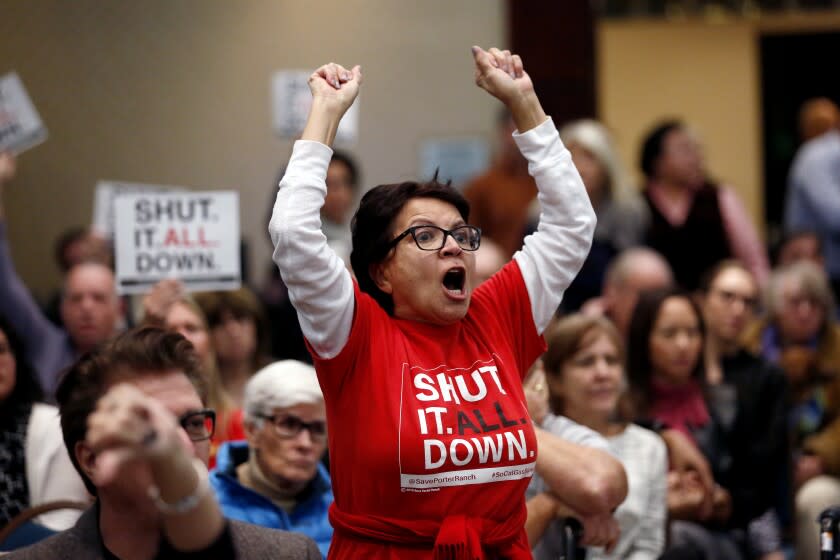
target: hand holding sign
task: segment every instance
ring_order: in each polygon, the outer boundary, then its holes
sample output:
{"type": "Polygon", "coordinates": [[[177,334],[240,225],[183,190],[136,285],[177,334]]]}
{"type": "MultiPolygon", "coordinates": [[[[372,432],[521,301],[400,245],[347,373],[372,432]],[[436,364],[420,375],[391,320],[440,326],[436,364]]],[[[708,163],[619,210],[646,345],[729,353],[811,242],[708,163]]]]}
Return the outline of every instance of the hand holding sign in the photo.
{"type": "Polygon", "coordinates": [[[0,77],[0,151],[9,151],[18,154],[44,141],[47,136],[47,132],[19,77],[13,72],[0,77]]]}

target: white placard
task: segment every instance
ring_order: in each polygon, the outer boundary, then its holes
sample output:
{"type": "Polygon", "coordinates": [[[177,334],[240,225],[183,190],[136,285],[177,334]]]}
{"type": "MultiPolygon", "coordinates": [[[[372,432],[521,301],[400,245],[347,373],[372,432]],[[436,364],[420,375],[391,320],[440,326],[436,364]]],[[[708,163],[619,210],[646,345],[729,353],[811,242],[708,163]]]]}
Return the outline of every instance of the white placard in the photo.
{"type": "Polygon", "coordinates": [[[10,151],[15,154],[19,154],[41,143],[46,140],[48,133],[37,111],[31,101],[20,79],[16,73],[12,72],[0,77],[0,151],[10,151]]]}
{"type": "MultiPolygon", "coordinates": [[[[311,71],[301,70],[285,70],[277,72],[273,75],[271,85],[272,97],[273,127],[276,134],[282,138],[296,139],[302,133],[311,104],[312,98],[308,83],[311,71]]],[[[356,142],[358,135],[358,115],[359,97],[343,117],[337,131],[335,140],[337,144],[356,142]]]]}
{"type": "Polygon", "coordinates": [[[94,204],[92,226],[95,230],[107,239],[113,239],[115,230],[114,201],[118,195],[133,194],[168,192],[181,192],[187,190],[182,187],[150,184],[112,181],[99,181],[96,186],[94,197],[94,204]]]}
{"type": "Polygon", "coordinates": [[[117,196],[114,202],[116,224],[115,235],[116,270],[118,290],[122,294],[143,293],[160,280],[167,278],[178,278],[191,291],[237,289],[240,285],[240,234],[238,193],[233,191],[126,194],[117,196]]]}
{"type": "Polygon", "coordinates": [[[439,179],[443,182],[451,180],[453,185],[460,189],[470,179],[487,169],[490,162],[490,152],[487,142],[480,138],[462,138],[460,139],[437,139],[424,141],[421,146],[420,154],[421,166],[421,176],[426,179],[430,179],[437,169],[439,179]]]}

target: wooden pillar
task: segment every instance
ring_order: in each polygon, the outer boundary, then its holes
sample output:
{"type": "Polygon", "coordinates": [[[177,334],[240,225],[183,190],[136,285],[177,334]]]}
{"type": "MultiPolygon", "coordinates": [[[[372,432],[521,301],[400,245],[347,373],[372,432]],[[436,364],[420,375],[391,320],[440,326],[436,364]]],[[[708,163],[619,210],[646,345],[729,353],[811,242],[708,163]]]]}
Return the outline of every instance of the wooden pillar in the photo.
{"type": "Polygon", "coordinates": [[[508,0],[509,43],[513,51],[522,56],[526,69],[534,82],[537,93],[547,113],[552,116],[558,126],[572,119],[595,116],[596,106],[594,20],[589,0],[508,0]]]}

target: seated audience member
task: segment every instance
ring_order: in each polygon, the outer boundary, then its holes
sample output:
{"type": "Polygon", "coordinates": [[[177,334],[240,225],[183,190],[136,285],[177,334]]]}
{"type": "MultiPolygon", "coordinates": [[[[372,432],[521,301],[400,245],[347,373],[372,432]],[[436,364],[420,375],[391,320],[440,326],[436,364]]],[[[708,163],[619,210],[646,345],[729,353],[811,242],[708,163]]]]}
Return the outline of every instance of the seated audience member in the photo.
{"type": "MultiPolygon", "coordinates": [[[[693,546],[702,550],[708,559],[725,558],[729,559],[748,558],[747,544],[742,537],[753,519],[748,516],[753,503],[741,501],[753,497],[743,493],[743,486],[751,482],[744,478],[756,464],[752,462],[741,464],[751,458],[745,444],[762,434],[746,434],[728,429],[728,418],[723,418],[717,402],[706,400],[706,377],[702,358],[705,332],[701,311],[689,294],[674,289],[642,293],[631,320],[627,360],[631,402],[635,416],[654,419],[684,433],[701,449],[711,465],[716,483],[711,496],[698,483],[697,477],[673,471],[669,474],[668,505],[672,521],[670,531],[672,544],[693,546]]],[[[729,403],[737,397],[729,395],[729,403]]]]}
{"type": "MultiPolygon", "coordinates": [[[[0,496],[0,527],[4,526],[19,513],[30,507],[57,500],[67,500],[84,503],[89,501],[89,496],[82,481],[74,469],[61,440],[58,411],[55,407],[41,403],[42,394],[34,373],[25,357],[21,343],[6,319],[0,318],[0,496]]],[[[52,530],[64,530],[75,522],[79,514],[74,510],[63,510],[44,514],[33,521],[52,530]]]]}
{"type": "Polygon", "coordinates": [[[754,554],[766,559],[773,558],[783,559],[781,526],[774,506],[781,505],[779,498],[782,489],[789,488],[789,467],[787,431],[787,386],[784,373],[776,366],[743,348],[741,341],[745,330],[753,320],[759,297],[759,290],[755,279],[741,262],[730,260],[717,264],[701,282],[700,303],[707,331],[705,343],[705,388],[708,406],[715,411],[720,435],[726,439],[729,449],[721,458],[733,462],[728,474],[731,482],[722,482],[733,494],[733,518],[749,523],[749,543],[754,554]]]}
{"type": "MultiPolygon", "coordinates": [[[[617,330],[607,319],[576,314],[561,319],[546,334],[548,346],[543,362],[552,411],[558,417],[564,415],[574,422],[587,427],[606,438],[608,448],[622,463],[628,477],[628,496],[613,514],[620,527],[620,538],[610,554],[598,549],[590,550],[587,559],[592,560],[606,558],[643,560],[659,558],[665,547],[667,454],[665,444],[659,436],[648,430],[619,420],[619,400],[625,385],[623,366],[623,343],[617,330]]],[[[558,546],[557,523],[548,525],[533,553],[537,560],[557,558],[563,551],[558,546]]]]}
{"type": "Polygon", "coordinates": [[[244,412],[247,442],[228,442],[220,448],[217,469],[211,473],[210,481],[226,517],[269,527],[304,533],[316,541],[325,559],[333,532],[327,516],[328,509],[333,500],[329,475],[320,460],[326,449],[326,411],[320,387],[313,366],[295,361],[287,360],[274,363],[262,369],[250,379],[245,388],[244,412]]]}
{"type": "Polygon", "coordinates": [[[491,239],[482,236],[480,248],[475,251],[475,273],[472,279],[473,290],[479,286],[479,285],[488,279],[505,265],[508,261],[500,246],[491,239]]]}
{"type": "Polygon", "coordinates": [[[774,268],[782,268],[800,261],[810,261],[822,268],[825,264],[822,246],[822,242],[818,234],[812,230],[797,230],[785,234],[773,248],[772,261],[774,268]]]}
{"type": "Polygon", "coordinates": [[[644,195],[651,213],[651,222],[645,237],[645,244],[661,253],[672,267],[677,284],[688,290],[696,289],[702,274],[721,259],[734,257],[744,262],[762,284],[768,273],[767,256],[755,228],[742,203],[732,188],[714,183],[707,175],[701,146],[694,134],[683,122],[667,121],[657,125],[645,138],[641,151],[640,166],[647,180],[644,195]]]}
{"type": "Polygon", "coordinates": [[[813,229],[822,239],[826,268],[836,296],[840,296],[840,129],[836,124],[832,129],[819,135],[804,143],[797,152],[792,163],[788,177],[784,213],[784,225],[786,230],[813,229]]]}
{"type": "Polygon", "coordinates": [[[178,334],[151,327],[129,331],[78,361],[63,379],[58,392],[63,437],[74,464],[96,501],[71,529],[9,555],[9,559],[66,558],[313,558],[319,557],[316,545],[304,537],[225,520],[208,485],[206,466],[214,415],[205,407],[199,365],[191,344],[178,334]]]}
{"type": "Polygon", "coordinates": [[[617,253],[642,243],[650,217],[647,206],[634,188],[630,185],[622,167],[611,137],[606,127],[597,121],[585,119],[569,123],[560,130],[561,139],[571,153],[574,163],[582,178],[597,218],[597,223],[591,250],[581,270],[565,293],[561,307],[564,312],[575,312],[586,301],[600,294],[607,266],[617,253]]]}
{"type": "Polygon", "coordinates": [[[93,349],[114,334],[123,317],[121,304],[115,292],[114,274],[109,267],[101,263],[83,262],[72,267],[64,277],[61,307],[61,315],[65,328],[59,328],[47,319],[16,271],[9,246],[3,203],[3,184],[14,175],[14,158],[4,152],[0,157],[0,314],[12,322],[26,349],[25,357],[35,369],[40,384],[48,400],[52,400],[58,381],[58,374],[80,355],[93,349]]]}
{"type": "Polygon", "coordinates": [[[194,299],[185,292],[182,282],[170,278],[157,283],[143,299],[144,319],[145,324],[157,326],[179,333],[193,344],[201,367],[201,372],[207,391],[207,405],[216,412],[216,429],[212,438],[209,465],[211,469],[215,466],[218,447],[225,441],[245,439],[241,409],[235,407],[231,399],[223,388],[217,367],[215,354],[208,324],[203,312],[194,299]]]}
{"type": "Polygon", "coordinates": [[[612,261],[607,269],[601,297],[588,301],[581,310],[585,315],[604,315],[612,321],[626,341],[631,315],[641,292],[669,287],[673,284],[673,275],[669,265],[659,254],[649,248],[635,247],[624,251],[612,261]]]}
{"type": "Polygon", "coordinates": [[[251,290],[243,286],[237,290],[197,293],[194,297],[207,319],[220,377],[224,390],[231,398],[235,407],[241,408],[242,404],[245,384],[256,371],[270,362],[268,355],[268,336],[267,325],[264,311],[259,300],[251,290]]]}
{"type": "Polygon", "coordinates": [[[826,507],[840,503],[840,395],[840,327],[834,318],[835,302],[824,270],[810,262],[799,262],[773,272],[766,290],[766,318],[752,325],[745,336],[747,346],[767,359],[780,365],[787,375],[791,396],[791,407],[788,425],[792,428],[794,481],[797,534],[797,558],[808,559],[817,557],[819,553],[815,519],[826,507]]]}

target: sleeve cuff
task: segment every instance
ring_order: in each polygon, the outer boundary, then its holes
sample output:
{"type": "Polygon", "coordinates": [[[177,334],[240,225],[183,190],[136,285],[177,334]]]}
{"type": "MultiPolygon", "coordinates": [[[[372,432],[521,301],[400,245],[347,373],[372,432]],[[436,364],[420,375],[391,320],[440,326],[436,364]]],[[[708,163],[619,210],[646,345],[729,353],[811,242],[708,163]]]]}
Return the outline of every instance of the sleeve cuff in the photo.
{"type": "Polygon", "coordinates": [[[295,142],[290,160],[287,169],[286,174],[297,175],[314,175],[324,179],[326,175],[330,160],[333,154],[333,150],[329,147],[319,142],[308,140],[299,140],[295,142]]]}

